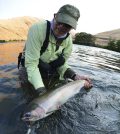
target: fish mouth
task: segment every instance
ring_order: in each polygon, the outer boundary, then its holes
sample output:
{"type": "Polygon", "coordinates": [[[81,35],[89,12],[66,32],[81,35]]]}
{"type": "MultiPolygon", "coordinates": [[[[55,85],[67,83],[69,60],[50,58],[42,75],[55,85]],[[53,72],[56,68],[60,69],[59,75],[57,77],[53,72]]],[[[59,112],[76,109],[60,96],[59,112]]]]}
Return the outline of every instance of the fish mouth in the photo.
{"type": "Polygon", "coordinates": [[[31,112],[30,112],[23,114],[22,119],[21,117],[22,120],[27,122],[31,120],[32,118],[31,119],[32,115],[31,117],[31,112]]]}
{"type": "Polygon", "coordinates": [[[37,108],[31,111],[24,114],[23,115],[21,119],[24,121],[28,122],[29,120],[31,122],[36,121],[45,117],[46,115],[45,110],[41,107],[37,107],[37,108]]]}

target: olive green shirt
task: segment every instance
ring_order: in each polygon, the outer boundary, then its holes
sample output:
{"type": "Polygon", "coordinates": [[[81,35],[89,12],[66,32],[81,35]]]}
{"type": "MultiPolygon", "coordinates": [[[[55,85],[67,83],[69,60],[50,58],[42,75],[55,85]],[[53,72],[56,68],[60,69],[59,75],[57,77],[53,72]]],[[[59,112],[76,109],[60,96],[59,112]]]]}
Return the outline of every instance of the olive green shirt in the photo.
{"type": "Polygon", "coordinates": [[[47,48],[44,53],[40,56],[40,51],[46,36],[46,33],[47,23],[45,20],[41,21],[32,25],[29,30],[28,33],[26,44],[25,53],[25,66],[27,70],[28,78],[29,82],[33,85],[35,89],[37,89],[44,86],[38,66],[39,62],[39,58],[44,61],[44,62],[49,63],[54,60],[57,59],[59,54],[61,54],[63,49],[65,50],[63,52],[65,60],[65,64],[59,67],[57,70],[60,75],[60,79],[64,79],[63,77],[65,72],[69,66],[66,63],[67,60],[71,54],[72,50],[73,42],[72,44],[72,39],[70,35],[64,40],[63,40],[62,44],[60,44],[59,48],[56,52],[56,40],[52,32],[50,32],[49,39],[49,43],[47,48]]]}

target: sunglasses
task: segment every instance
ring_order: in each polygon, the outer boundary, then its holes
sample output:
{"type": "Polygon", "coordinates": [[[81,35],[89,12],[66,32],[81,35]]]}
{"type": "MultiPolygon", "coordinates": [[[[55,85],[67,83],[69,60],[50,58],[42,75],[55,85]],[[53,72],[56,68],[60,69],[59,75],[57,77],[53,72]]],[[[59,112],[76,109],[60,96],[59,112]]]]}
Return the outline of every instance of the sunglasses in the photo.
{"type": "Polygon", "coordinates": [[[58,22],[56,22],[56,24],[63,27],[67,29],[71,29],[73,28],[69,25],[64,23],[58,22]]]}

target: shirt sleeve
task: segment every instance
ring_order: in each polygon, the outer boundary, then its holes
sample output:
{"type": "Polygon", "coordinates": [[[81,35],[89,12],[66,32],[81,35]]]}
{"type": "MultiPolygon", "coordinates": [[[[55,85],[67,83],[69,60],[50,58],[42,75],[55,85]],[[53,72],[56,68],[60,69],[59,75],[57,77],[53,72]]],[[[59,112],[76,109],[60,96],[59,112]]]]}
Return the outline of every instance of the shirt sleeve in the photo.
{"type": "Polygon", "coordinates": [[[72,37],[70,36],[66,42],[66,47],[65,47],[63,52],[65,60],[67,61],[70,56],[71,55],[73,46],[72,37]]]}
{"type": "Polygon", "coordinates": [[[65,60],[65,64],[60,67],[59,67],[58,71],[60,75],[60,79],[64,79],[64,74],[67,69],[70,68],[68,64],[67,65],[67,61],[70,56],[72,52],[73,45],[72,41],[72,37],[70,36],[69,35],[68,39],[65,40],[65,47],[63,53],[65,60]]]}
{"type": "Polygon", "coordinates": [[[45,29],[43,30],[38,27],[37,23],[36,25],[34,24],[29,30],[27,39],[26,43],[25,58],[25,66],[27,70],[28,77],[28,81],[33,85],[35,89],[37,89],[41,87],[45,87],[44,86],[41,76],[38,66],[39,62],[40,54],[41,47],[43,43],[42,40],[45,40],[41,38],[43,38],[42,35],[46,34],[44,33],[40,34],[41,31],[46,31],[45,29]]]}

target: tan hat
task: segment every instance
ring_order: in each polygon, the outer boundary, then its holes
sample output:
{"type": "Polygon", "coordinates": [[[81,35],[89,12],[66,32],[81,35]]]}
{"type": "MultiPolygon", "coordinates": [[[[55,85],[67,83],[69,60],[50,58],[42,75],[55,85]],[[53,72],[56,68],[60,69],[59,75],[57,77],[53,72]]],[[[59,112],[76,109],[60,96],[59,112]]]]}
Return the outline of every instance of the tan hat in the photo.
{"type": "Polygon", "coordinates": [[[80,14],[79,9],[78,9],[75,7],[71,5],[67,4],[67,5],[62,6],[59,10],[56,15],[56,20],[59,22],[64,23],[69,25],[75,29],[76,29],[78,20],[80,16],[80,14]]]}

